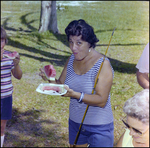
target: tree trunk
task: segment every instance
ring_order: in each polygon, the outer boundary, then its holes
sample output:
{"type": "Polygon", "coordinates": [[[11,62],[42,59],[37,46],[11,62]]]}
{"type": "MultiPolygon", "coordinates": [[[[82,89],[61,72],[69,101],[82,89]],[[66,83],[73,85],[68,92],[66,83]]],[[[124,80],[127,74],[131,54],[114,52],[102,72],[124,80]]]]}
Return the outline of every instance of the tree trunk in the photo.
{"type": "Polygon", "coordinates": [[[57,21],[57,16],[56,5],[56,1],[41,1],[41,10],[40,23],[39,32],[43,32],[48,31],[48,30],[53,32],[54,33],[58,33],[59,31],[58,32],[57,21]]]}

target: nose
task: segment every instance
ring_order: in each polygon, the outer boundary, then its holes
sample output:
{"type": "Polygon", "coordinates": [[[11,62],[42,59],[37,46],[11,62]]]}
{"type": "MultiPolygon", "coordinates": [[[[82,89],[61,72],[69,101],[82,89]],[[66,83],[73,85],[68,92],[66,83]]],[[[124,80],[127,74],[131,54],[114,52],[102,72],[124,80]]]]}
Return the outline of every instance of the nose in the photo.
{"type": "Polygon", "coordinates": [[[71,49],[73,50],[71,51],[76,51],[77,47],[75,43],[73,43],[71,49]]]}
{"type": "Polygon", "coordinates": [[[132,136],[136,135],[135,131],[131,128],[129,129],[130,131],[129,135],[132,136]]]}

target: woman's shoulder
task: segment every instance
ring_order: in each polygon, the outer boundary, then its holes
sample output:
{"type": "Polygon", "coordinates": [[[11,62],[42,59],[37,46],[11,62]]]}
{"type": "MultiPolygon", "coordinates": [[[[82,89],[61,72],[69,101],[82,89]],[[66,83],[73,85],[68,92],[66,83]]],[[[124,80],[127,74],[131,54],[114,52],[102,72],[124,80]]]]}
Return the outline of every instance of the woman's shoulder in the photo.
{"type": "Polygon", "coordinates": [[[104,55],[99,52],[95,50],[94,50],[93,54],[94,52],[94,58],[96,56],[100,58],[104,57],[104,55]]]}
{"type": "Polygon", "coordinates": [[[93,58],[99,60],[103,60],[105,56],[105,59],[109,61],[110,60],[106,57],[108,56],[103,55],[105,54],[99,53],[99,52],[95,50],[93,58]]]}
{"type": "Polygon", "coordinates": [[[95,50],[93,53],[92,57],[92,61],[95,63],[100,60],[102,60],[104,56],[102,54],[95,50]]]}
{"type": "Polygon", "coordinates": [[[104,55],[100,53],[96,56],[98,56],[97,61],[101,62],[99,63],[104,62],[105,67],[106,66],[109,66],[109,68],[111,64],[109,58],[104,55]]]}
{"type": "Polygon", "coordinates": [[[96,51],[93,56],[93,63],[96,63],[93,65],[98,66],[96,65],[101,65],[103,61],[103,65],[106,65],[104,67],[107,69],[108,68],[112,69],[110,68],[112,67],[110,61],[107,57],[106,58],[105,56],[105,55],[102,54],[96,51]],[[104,58],[105,57],[105,60],[104,58]]]}

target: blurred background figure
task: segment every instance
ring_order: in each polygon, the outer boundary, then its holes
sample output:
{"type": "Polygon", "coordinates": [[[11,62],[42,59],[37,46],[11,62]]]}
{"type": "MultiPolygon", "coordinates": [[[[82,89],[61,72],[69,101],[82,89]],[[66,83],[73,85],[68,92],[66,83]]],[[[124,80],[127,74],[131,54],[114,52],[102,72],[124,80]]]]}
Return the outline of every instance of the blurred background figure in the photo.
{"type": "Polygon", "coordinates": [[[149,147],[149,89],[145,89],[135,95],[131,98],[126,101],[124,105],[123,110],[126,114],[125,118],[122,120],[126,127],[126,130],[120,138],[117,144],[117,147],[149,147]]]}
{"type": "Polygon", "coordinates": [[[144,88],[144,89],[149,88],[149,42],[144,49],[142,54],[136,66],[137,70],[138,69],[136,73],[137,79],[138,82],[140,86],[144,88]]]}

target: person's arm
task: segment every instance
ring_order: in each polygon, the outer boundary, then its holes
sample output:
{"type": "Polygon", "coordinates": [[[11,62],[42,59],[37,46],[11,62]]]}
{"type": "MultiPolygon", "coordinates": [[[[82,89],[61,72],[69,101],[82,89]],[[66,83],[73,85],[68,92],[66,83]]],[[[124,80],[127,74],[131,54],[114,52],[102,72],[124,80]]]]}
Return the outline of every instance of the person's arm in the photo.
{"type": "Polygon", "coordinates": [[[139,72],[139,71],[138,69],[136,73],[138,84],[139,82],[139,85],[145,89],[147,89],[148,88],[149,90],[149,78],[148,73],[143,73],[139,72]]]}
{"type": "MultiPolygon", "coordinates": [[[[87,104],[92,106],[96,106],[103,107],[105,106],[109,95],[109,91],[110,92],[113,80],[113,76],[111,67],[109,61],[105,60],[99,76],[98,79],[98,81],[95,89],[96,93],[94,94],[88,95],[90,94],[85,94],[83,99],[82,101],[87,104]]],[[[66,94],[64,96],[68,97],[72,97],[78,99],[80,98],[81,94],[80,92],[75,92],[71,89],[69,89],[65,88],[68,90],[66,94]]]]}
{"type": "Polygon", "coordinates": [[[22,77],[22,71],[19,65],[20,58],[19,54],[13,61],[14,63],[14,67],[11,72],[12,72],[13,76],[17,79],[21,79],[22,77]]]}
{"type": "Polygon", "coordinates": [[[122,147],[123,138],[125,133],[126,132],[124,132],[119,139],[115,147],[122,147]]]}

